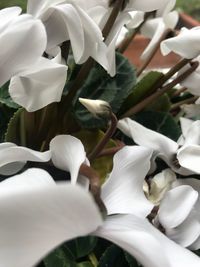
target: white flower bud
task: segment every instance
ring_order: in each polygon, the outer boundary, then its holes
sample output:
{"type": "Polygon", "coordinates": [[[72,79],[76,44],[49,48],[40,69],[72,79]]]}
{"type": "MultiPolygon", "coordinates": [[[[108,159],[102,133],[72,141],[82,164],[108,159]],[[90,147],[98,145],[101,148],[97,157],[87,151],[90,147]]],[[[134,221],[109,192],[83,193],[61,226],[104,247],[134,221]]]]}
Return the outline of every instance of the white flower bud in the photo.
{"type": "Polygon", "coordinates": [[[109,117],[111,111],[111,107],[110,107],[109,103],[103,100],[94,100],[83,98],[79,98],[79,100],[84,107],[86,107],[86,109],[96,117],[109,117]]]}

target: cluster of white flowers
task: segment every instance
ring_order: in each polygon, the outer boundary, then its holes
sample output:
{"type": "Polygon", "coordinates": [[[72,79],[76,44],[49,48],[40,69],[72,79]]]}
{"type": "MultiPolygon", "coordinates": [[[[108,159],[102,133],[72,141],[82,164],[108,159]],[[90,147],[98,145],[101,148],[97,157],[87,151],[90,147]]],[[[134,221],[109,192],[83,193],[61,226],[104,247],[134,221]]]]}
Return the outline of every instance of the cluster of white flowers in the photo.
{"type": "MultiPolygon", "coordinates": [[[[124,147],[114,155],[112,172],[108,176],[101,189],[101,198],[107,210],[106,218],[102,218],[100,211],[88,189],[88,180],[78,173],[82,164],[90,165],[83,145],[80,140],[70,135],[59,135],[52,139],[48,151],[42,152],[11,143],[0,143],[0,174],[13,177],[5,179],[0,185],[0,267],[31,267],[35,265],[57,246],[70,239],[89,234],[105,238],[118,245],[130,253],[145,267],[200,267],[200,259],[191,250],[200,249],[200,181],[190,176],[200,174],[200,120],[194,121],[184,117],[180,120],[182,133],[177,143],[163,135],[146,128],[130,118],[119,120],[118,129],[133,140],[137,145],[124,147]],[[50,174],[40,168],[30,168],[20,174],[27,162],[40,162],[53,165],[57,168],[70,173],[72,181],[55,183],[50,174]],[[169,167],[155,175],[157,157],[162,159],[169,167]],[[178,180],[178,175],[186,178],[178,180]]],[[[166,29],[174,29],[178,19],[177,11],[171,11],[175,5],[175,0],[131,0],[118,16],[112,29],[105,40],[102,31],[112,10],[106,1],[94,0],[28,0],[27,14],[21,14],[20,8],[14,7],[0,10],[0,86],[10,80],[9,89],[10,95],[15,102],[31,112],[41,109],[51,103],[60,101],[66,81],[68,68],[67,63],[63,57],[61,46],[67,42],[70,42],[75,64],[82,64],[92,58],[101,65],[111,76],[115,76],[115,50],[119,35],[126,28],[136,28],[144,19],[144,12],[156,11],[155,18],[150,18],[143,24],[141,32],[152,39],[149,45],[142,55],[143,59],[147,58],[166,29]]],[[[189,30],[183,28],[178,36],[166,40],[161,43],[161,51],[165,55],[172,51],[184,58],[200,62],[200,26],[189,30]]],[[[200,97],[200,66],[182,84],[192,94],[200,97]]],[[[88,110],[97,116],[110,112],[110,106],[104,101],[82,101],[88,110]]],[[[198,101],[190,117],[200,113],[198,101]]],[[[181,75],[188,67],[187,64],[177,75],[181,75]]]]}

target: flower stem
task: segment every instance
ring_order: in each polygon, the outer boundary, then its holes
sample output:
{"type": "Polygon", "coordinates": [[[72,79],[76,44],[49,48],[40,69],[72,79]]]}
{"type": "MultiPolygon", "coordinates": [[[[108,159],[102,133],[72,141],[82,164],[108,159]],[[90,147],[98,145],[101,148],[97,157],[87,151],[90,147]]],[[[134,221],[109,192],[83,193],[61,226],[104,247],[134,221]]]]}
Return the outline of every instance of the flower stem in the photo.
{"type": "Polygon", "coordinates": [[[189,69],[182,73],[182,74],[162,88],[143,100],[139,103],[130,109],[124,114],[123,113],[122,118],[131,116],[141,111],[147,106],[164,94],[169,90],[182,81],[189,76],[192,72],[196,70],[196,69],[199,65],[199,62],[190,62],[191,66],[190,69],[189,69]]]}
{"type": "Polygon", "coordinates": [[[89,179],[90,185],[90,190],[93,196],[95,201],[99,207],[102,213],[105,214],[107,213],[106,208],[102,200],[101,199],[101,187],[100,178],[97,173],[92,167],[88,166],[87,165],[83,163],[80,167],[79,173],[89,179]]]}
{"type": "Polygon", "coordinates": [[[163,33],[158,41],[154,47],[152,51],[148,57],[144,62],[140,68],[139,68],[137,72],[137,76],[138,78],[150,63],[154,57],[156,53],[159,49],[160,48],[160,44],[167,36],[171,31],[171,29],[166,29],[163,33]]]}
{"type": "Polygon", "coordinates": [[[182,105],[187,104],[191,104],[195,102],[199,97],[198,96],[194,96],[189,98],[188,98],[184,100],[178,102],[171,106],[170,112],[171,111],[173,111],[181,107],[182,105]]]}
{"type": "Polygon", "coordinates": [[[117,118],[113,112],[111,110],[110,117],[110,125],[101,141],[99,142],[92,152],[88,155],[88,159],[92,161],[93,160],[97,157],[104,148],[109,141],[110,139],[113,135],[116,130],[117,126],[118,119],[117,118]]]}

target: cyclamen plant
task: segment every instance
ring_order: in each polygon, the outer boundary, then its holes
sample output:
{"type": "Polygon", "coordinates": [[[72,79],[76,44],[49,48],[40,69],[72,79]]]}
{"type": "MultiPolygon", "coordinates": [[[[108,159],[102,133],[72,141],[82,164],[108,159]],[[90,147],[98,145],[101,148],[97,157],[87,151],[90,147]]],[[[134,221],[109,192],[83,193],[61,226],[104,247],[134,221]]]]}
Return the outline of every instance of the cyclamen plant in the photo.
{"type": "Polygon", "coordinates": [[[176,0],[51,0],[28,0],[26,14],[22,14],[20,7],[11,7],[0,10],[0,108],[1,122],[0,135],[1,139],[0,150],[0,267],[130,267],[200,267],[200,259],[198,255],[200,247],[200,153],[199,88],[200,28],[174,30],[178,21],[178,13],[173,10],[176,0]],[[137,70],[123,55],[138,32],[149,37],[151,41],[141,56],[143,63],[137,70]],[[165,72],[147,69],[158,48],[165,55],[172,51],[181,57],[180,61],[165,72]]]}

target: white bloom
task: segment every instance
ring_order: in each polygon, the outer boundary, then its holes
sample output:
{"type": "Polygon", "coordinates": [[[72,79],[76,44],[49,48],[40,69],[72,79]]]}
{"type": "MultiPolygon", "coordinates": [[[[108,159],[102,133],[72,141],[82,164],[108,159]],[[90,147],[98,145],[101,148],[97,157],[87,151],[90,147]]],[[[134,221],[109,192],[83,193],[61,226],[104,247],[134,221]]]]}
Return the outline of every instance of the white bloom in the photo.
{"type": "Polygon", "coordinates": [[[52,60],[42,57],[34,64],[30,67],[16,76],[12,77],[9,87],[9,92],[14,102],[24,107],[27,111],[32,112],[44,107],[49,104],[53,102],[59,102],[61,99],[64,86],[66,82],[67,74],[67,66],[62,63],[60,48],[57,48],[55,56],[52,60]]]}
{"type": "Polygon", "coordinates": [[[79,187],[65,182],[56,184],[48,173],[40,169],[30,169],[22,174],[21,174],[8,179],[0,183],[0,217],[1,215],[0,228],[1,237],[0,246],[0,265],[6,267],[31,267],[37,263],[53,249],[64,242],[73,238],[86,235],[95,230],[102,222],[101,216],[95,203],[89,193],[79,187]]]}
{"type": "MultiPolygon", "coordinates": [[[[0,187],[1,192],[5,191],[5,194],[0,194],[5,201],[0,201],[0,208],[1,218],[0,227],[2,244],[0,244],[4,253],[0,253],[0,261],[4,267],[30,267],[41,259],[51,250],[63,242],[80,235],[91,233],[107,239],[115,243],[123,248],[133,255],[144,267],[175,267],[179,266],[186,267],[190,264],[194,267],[198,267],[200,262],[199,258],[189,251],[170,240],[144,218],[151,212],[154,204],[147,200],[142,189],[144,180],[150,168],[150,159],[152,152],[151,150],[143,147],[134,146],[130,147],[125,147],[114,156],[114,166],[112,172],[103,186],[102,191],[102,198],[108,211],[108,216],[103,224],[95,206],[87,192],[85,192],[76,186],[71,186],[67,184],[54,185],[52,179],[44,172],[40,170],[35,170],[26,172],[19,176],[11,178],[5,181],[5,187],[1,182],[0,187]],[[14,216],[10,223],[7,223],[7,217],[12,218],[9,216],[14,216]],[[9,249],[5,251],[5,244],[8,244],[9,249]],[[100,224],[102,225],[95,231],[93,230],[100,224]],[[27,247],[27,243],[32,245],[27,247]],[[148,246],[148,250],[143,248],[148,246]],[[1,191],[2,187],[6,188],[1,191]]],[[[83,154],[82,149],[76,147],[76,154],[67,154],[72,168],[79,153],[83,154]]]]}
{"type": "Polygon", "coordinates": [[[37,62],[42,55],[46,47],[46,34],[45,29],[43,25],[40,20],[36,20],[30,15],[25,14],[23,15],[18,15],[21,13],[21,9],[17,7],[13,7],[0,10],[0,56],[1,60],[0,65],[0,86],[6,82],[13,76],[18,74],[23,71],[37,62]]]}
{"type": "Polygon", "coordinates": [[[200,104],[194,103],[196,104],[185,104],[181,106],[182,109],[185,113],[185,117],[188,118],[200,118],[200,104]]]}
{"type": "Polygon", "coordinates": [[[173,12],[166,13],[162,16],[164,17],[159,17],[152,19],[147,20],[143,26],[141,30],[141,33],[145,36],[151,39],[151,40],[147,47],[142,54],[141,59],[145,61],[152,52],[163,34],[167,29],[174,29],[178,21],[178,12],[176,11],[171,11],[173,12]]]}
{"type": "Polygon", "coordinates": [[[199,163],[200,149],[200,137],[199,133],[200,121],[190,121],[189,123],[183,118],[181,119],[182,135],[177,143],[169,138],[159,133],[155,132],[128,118],[124,118],[118,122],[118,128],[125,134],[134,140],[137,144],[145,146],[150,148],[154,150],[154,154],[153,161],[158,156],[164,160],[173,170],[184,175],[188,175],[190,173],[200,173],[199,163]],[[176,159],[181,166],[182,167],[177,167],[175,163],[176,159]],[[180,144],[183,147],[179,147],[180,144]]]}
{"type": "Polygon", "coordinates": [[[196,57],[199,56],[200,52],[200,48],[199,44],[200,40],[200,27],[195,27],[189,30],[185,28],[182,28],[178,36],[164,40],[161,44],[161,51],[163,55],[167,55],[168,54],[172,51],[177,54],[184,58],[191,59],[196,57]]]}
{"type": "Polygon", "coordinates": [[[83,63],[91,56],[100,64],[106,69],[108,68],[108,64],[106,56],[106,47],[103,41],[103,37],[100,29],[94,20],[89,16],[88,11],[82,9],[79,2],[73,1],[65,1],[57,0],[52,1],[42,0],[44,1],[29,0],[27,9],[28,13],[32,14],[36,18],[40,18],[43,22],[46,28],[48,38],[47,49],[52,48],[60,44],[65,41],[70,40],[75,62],[79,64],[83,63]]]}

